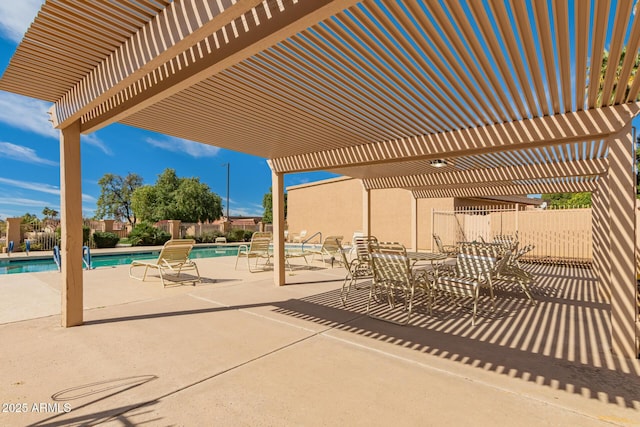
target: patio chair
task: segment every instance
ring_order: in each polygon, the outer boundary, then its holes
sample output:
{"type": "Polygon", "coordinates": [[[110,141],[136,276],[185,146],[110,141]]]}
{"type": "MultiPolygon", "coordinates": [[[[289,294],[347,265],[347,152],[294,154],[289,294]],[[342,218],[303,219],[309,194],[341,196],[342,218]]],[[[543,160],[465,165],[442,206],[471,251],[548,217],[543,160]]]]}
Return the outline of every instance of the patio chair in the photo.
{"type": "Polygon", "coordinates": [[[493,289],[493,281],[496,277],[496,271],[502,268],[508,261],[511,255],[508,251],[503,258],[498,261],[492,257],[473,255],[462,253],[458,254],[455,265],[452,269],[443,271],[434,278],[433,287],[433,293],[444,293],[451,297],[472,298],[473,310],[471,325],[475,324],[480,287],[488,287],[493,310],[495,310],[495,299],[493,289]]]}
{"type": "MultiPolygon", "coordinates": [[[[166,286],[165,279],[167,273],[175,273],[175,277],[179,277],[182,272],[189,271],[195,271],[198,280],[193,280],[193,285],[201,280],[196,263],[189,258],[192,249],[195,243],[194,239],[174,239],[166,242],[156,260],[135,260],[130,264],[129,277],[138,280],[144,281],[147,276],[148,268],[154,268],[158,271],[163,287],[166,286]],[[133,271],[135,267],[144,267],[145,269],[142,278],[134,276],[133,271]]],[[[192,281],[190,279],[180,281],[192,281]]]]}
{"type": "Polygon", "coordinates": [[[510,251],[514,254],[516,252],[519,244],[517,231],[515,235],[496,235],[493,239],[493,243],[503,245],[505,249],[510,251]]]}
{"type": "Polygon", "coordinates": [[[327,257],[331,262],[332,267],[335,260],[339,260],[339,262],[342,262],[341,255],[342,250],[341,243],[343,236],[327,236],[319,249],[315,248],[310,249],[306,250],[312,255],[311,261],[313,262],[317,254],[322,258],[323,265],[325,263],[327,257]]]}
{"type": "Polygon", "coordinates": [[[368,278],[373,279],[373,273],[369,249],[369,245],[377,244],[377,239],[373,236],[358,235],[354,237],[352,250],[355,251],[355,258],[349,259],[346,255],[352,251],[343,250],[340,252],[343,263],[347,271],[343,284],[341,292],[341,299],[343,306],[346,306],[346,302],[348,295],[352,288],[359,289],[357,283],[359,279],[368,278]]]}
{"type": "Polygon", "coordinates": [[[237,269],[238,261],[241,258],[246,258],[249,271],[253,273],[253,272],[257,271],[258,263],[260,259],[266,259],[265,265],[269,265],[271,256],[270,251],[270,247],[272,236],[270,232],[255,232],[253,235],[249,245],[244,244],[239,246],[235,266],[234,268],[237,269]],[[255,265],[253,271],[251,267],[251,259],[255,259],[255,265]]]}
{"type": "Polygon", "coordinates": [[[431,312],[431,293],[424,272],[414,273],[411,268],[409,259],[404,246],[398,243],[393,242],[375,243],[370,244],[370,254],[374,280],[370,288],[366,311],[368,316],[381,320],[401,325],[409,324],[413,308],[413,301],[416,288],[420,288],[427,293],[429,309],[431,312]],[[372,300],[381,301],[385,300],[392,311],[396,305],[396,297],[398,293],[402,295],[404,310],[408,313],[403,323],[387,317],[382,317],[370,314],[372,300]]]}
{"type": "Polygon", "coordinates": [[[302,243],[308,232],[306,231],[308,230],[303,230],[298,234],[294,234],[292,237],[292,242],[295,243],[302,243]]]}
{"type": "Polygon", "coordinates": [[[456,257],[459,252],[458,246],[454,245],[444,245],[439,235],[434,233],[433,234],[433,238],[435,242],[438,252],[443,253],[450,257],[456,257]]]}
{"type": "Polygon", "coordinates": [[[501,264],[496,270],[495,278],[498,280],[517,283],[528,298],[531,304],[536,304],[537,301],[533,298],[529,285],[535,281],[533,274],[521,268],[518,261],[521,256],[533,249],[533,245],[529,245],[509,257],[506,262],[501,264]]]}

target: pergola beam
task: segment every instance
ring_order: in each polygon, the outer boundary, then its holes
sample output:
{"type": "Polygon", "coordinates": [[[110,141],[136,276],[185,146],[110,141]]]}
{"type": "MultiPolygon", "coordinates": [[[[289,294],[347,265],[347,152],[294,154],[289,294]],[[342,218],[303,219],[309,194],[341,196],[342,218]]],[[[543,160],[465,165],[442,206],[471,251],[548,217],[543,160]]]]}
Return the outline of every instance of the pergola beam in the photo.
{"type": "MultiPolygon", "coordinates": [[[[282,10],[270,11],[278,17],[265,17],[258,23],[249,19],[244,20],[242,26],[234,27],[233,31],[237,31],[237,36],[230,35],[227,43],[219,43],[211,36],[200,42],[170,61],[154,69],[147,69],[145,75],[100,104],[93,102],[89,113],[83,117],[82,132],[87,133],[93,132],[107,125],[121,120],[216,74],[250,57],[359,2],[359,0],[320,0],[297,2],[288,1],[281,2],[285,6],[282,10]]],[[[245,8],[234,9],[236,14],[247,8],[250,3],[245,3],[245,8]]],[[[225,23],[222,19],[217,25],[225,23]]]]}
{"type": "Polygon", "coordinates": [[[393,176],[369,178],[363,178],[363,185],[368,189],[402,188],[411,189],[449,185],[463,185],[469,183],[487,183],[504,181],[561,177],[586,176],[601,175],[607,173],[608,163],[607,159],[592,159],[553,163],[527,165],[486,169],[476,169],[461,171],[437,173],[428,173],[416,175],[393,176]]]}
{"type": "Polygon", "coordinates": [[[458,197],[479,197],[492,196],[521,195],[564,192],[593,192],[595,189],[596,181],[588,181],[584,182],[547,183],[529,184],[520,184],[470,187],[466,186],[443,188],[419,189],[411,190],[415,198],[435,198],[458,197]]]}
{"type": "Polygon", "coordinates": [[[450,158],[500,151],[540,147],[590,140],[605,139],[621,130],[640,110],[640,103],[631,103],[621,105],[555,115],[433,134],[415,136],[348,147],[339,148],[272,159],[275,170],[284,173],[290,173],[386,163],[396,161],[450,158]]]}
{"type": "Polygon", "coordinates": [[[172,3],[136,32],[109,56],[73,86],[55,105],[56,127],[63,127],[76,120],[116,94],[142,78],[147,74],[250,10],[260,4],[262,0],[209,0],[198,3],[185,1],[172,3]]]}

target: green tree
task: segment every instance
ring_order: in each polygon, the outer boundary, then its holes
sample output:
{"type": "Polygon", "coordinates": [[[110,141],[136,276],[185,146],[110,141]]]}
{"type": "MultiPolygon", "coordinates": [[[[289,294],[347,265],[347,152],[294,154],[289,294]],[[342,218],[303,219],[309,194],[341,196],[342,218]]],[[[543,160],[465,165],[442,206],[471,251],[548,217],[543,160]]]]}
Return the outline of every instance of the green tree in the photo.
{"type": "Polygon", "coordinates": [[[57,217],[59,212],[53,209],[47,208],[49,207],[45,207],[42,212],[45,218],[53,219],[53,218],[57,217]]]}
{"type": "Polygon", "coordinates": [[[130,172],[126,177],[113,174],[105,174],[98,182],[101,188],[101,193],[96,203],[97,207],[94,219],[112,218],[121,221],[126,220],[131,224],[135,226],[137,219],[131,204],[132,195],[136,189],[142,186],[143,180],[141,176],[130,172]]]}
{"type": "Polygon", "coordinates": [[[220,196],[212,192],[208,185],[200,182],[198,178],[181,178],[177,176],[175,170],[168,168],[159,175],[155,185],[146,185],[135,190],[132,197],[132,207],[138,218],[151,223],[167,219],[173,219],[188,222],[208,221],[220,218],[222,214],[222,202],[220,196]]]}
{"type": "Polygon", "coordinates": [[[568,207],[587,206],[591,206],[591,192],[582,192],[580,193],[558,193],[542,194],[542,199],[548,202],[550,206],[561,207],[568,207]]]}
{"type": "Polygon", "coordinates": [[[29,224],[34,222],[38,220],[37,216],[33,214],[27,213],[25,213],[22,217],[21,223],[24,224],[29,224]]]}
{"type": "MultiPolygon", "coordinates": [[[[270,187],[268,193],[264,194],[262,203],[264,210],[262,219],[263,223],[271,224],[273,221],[273,202],[272,187],[270,187]]],[[[284,195],[284,212],[285,220],[287,217],[287,192],[284,195]]]]}

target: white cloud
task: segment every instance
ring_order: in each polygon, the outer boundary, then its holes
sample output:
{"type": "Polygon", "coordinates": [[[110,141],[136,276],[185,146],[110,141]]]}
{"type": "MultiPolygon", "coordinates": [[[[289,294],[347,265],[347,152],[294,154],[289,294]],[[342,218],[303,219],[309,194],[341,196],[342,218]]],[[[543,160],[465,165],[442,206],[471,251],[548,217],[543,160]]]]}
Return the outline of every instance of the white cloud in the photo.
{"type": "Polygon", "coordinates": [[[4,0],[0,2],[0,33],[3,37],[18,43],[22,38],[27,29],[34,19],[44,0],[20,0],[16,1],[4,0]]]}
{"type": "MultiPolygon", "coordinates": [[[[48,111],[51,104],[44,101],[33,99],[18,95],[5,92],[0,92],[0,122],[4,123],[12,127],[35,133],[48,138],[59,140],[59,130],[55,129],[49,121],[48,111]]],[[[109,156],[113,156],[113,153],[107,145],[94,133],[87,135],[81,135],[81,141],[92,146],[96,147],[109,156]]]]}
{"type": "Polygon", "coordinates": [[[6,142],[0,142],[0,157],[3,157],[23,162],[30,163],[57,166],[58,163],[38,156],[34,149],[6,142]]]}
{"type": "Polygon", "coordinates": [[[48,206],[56,209],[56,206],[52,206],[51,203],[45,202],[47,201],[29,199],[21,198],[10,198],[0,197],[0,204],[4,205],[15,206],[48,206]]]}
{"type": "Polygon", "coordinates": [[[51,104],[46,102],[18,95],[5,92],[0,92],[0,121],[10,126],[35,133],[45,137],[59,139],[59,134],[58,130],[54,129],[49,119],[48,111],[51,104]]]}
{"type": "Polygon", "coordinates": [[[195,158],[206,157],[215,157],[220,150],[220,148],[205,144],[174,137],[167,137],[161,140],[151,138],[147,138],[145,141],[151,145],[162,149],[174,152],[187,154],[195,158]]]}
{"type": "Polygon", "coordinates": [[[21,181],[5,178],[0,177],[0,183],[19,188],[51,194],[59,196],[60,192],[59,187],[48,184],[32,182],[21,181]]]}
{"type": "Polygon", "coordinates": [[[81,135],[81,141],[90,145],[92,145],[98,148],[108,155],[113,157],[113,153],[109,147],[101,140],[98,137],[95,133],[87,135],[81,135]]]}
{"type": "Polygon", "coordinates": [[[264,212],[263,213],[263,209],[240,208],[239,208],[231,208],[230,211],[230,215],[233,216],[262,216],[264,212]]]}
{"type": "MultiPolygon", "coordinates": [[[[21,181],[5,178],[0,177],[0,184],[5,184],[13,187],[55,195],[60,197],[60,189],[58,186],[42,183],[21,181]]],[[[82,200],[86,202],[95,202],[96,198],[90,195],[82,193],[82,200]]]]}

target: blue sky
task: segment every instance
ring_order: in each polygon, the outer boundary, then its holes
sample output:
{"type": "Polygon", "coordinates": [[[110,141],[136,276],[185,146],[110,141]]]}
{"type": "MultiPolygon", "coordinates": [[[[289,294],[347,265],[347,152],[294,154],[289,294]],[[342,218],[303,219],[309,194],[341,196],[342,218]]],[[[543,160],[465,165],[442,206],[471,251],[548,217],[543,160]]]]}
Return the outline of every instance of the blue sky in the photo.
{"type": "MultiPolygon", "coordinates": [[[[180,177],[197,177],[221,197],[226,208],[227,169],[223,164],[230,163],[230,215],[263,215],[262,198],[271,185],[271,173],[265,159],[121,125],[115,124],[82,138],[82,170],[83,216],[93,217],[100,190],[98,181],[106,172],[124,176],[131,172],[142,176],[145,184],[153,184],[164,169],[173,168],[180,177]]],[[[60,211],[59,186],[59,131],[55,130],[48,121],[48,103],[0,91],[0,219],[21,216],[27,212],[42,217],[44,206],[60,211]]],[[[0,5],[0,75],[4,72],[18,44],[40,7],[42,0],[25,0],[13,1],[1,0],[0,5]]],[[[311,173],[285,175],[285,187],[335,176],[322,172],[311,173]]]]}

